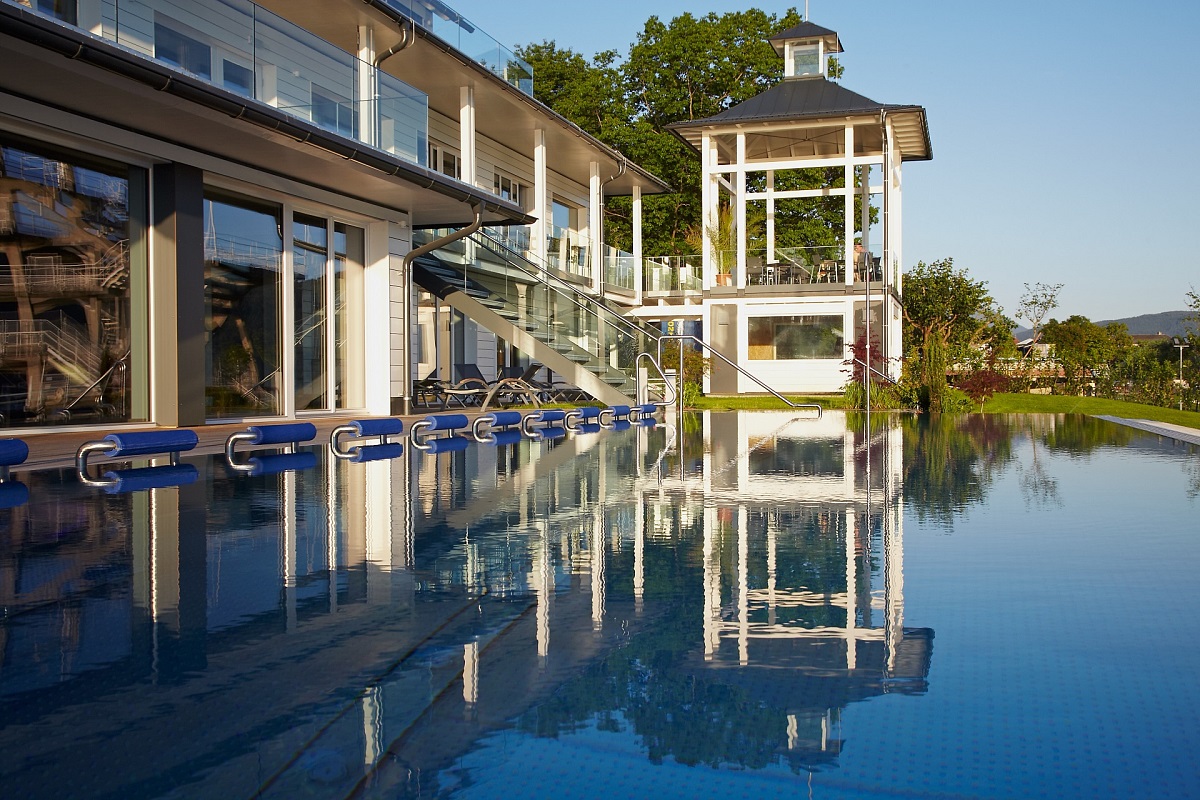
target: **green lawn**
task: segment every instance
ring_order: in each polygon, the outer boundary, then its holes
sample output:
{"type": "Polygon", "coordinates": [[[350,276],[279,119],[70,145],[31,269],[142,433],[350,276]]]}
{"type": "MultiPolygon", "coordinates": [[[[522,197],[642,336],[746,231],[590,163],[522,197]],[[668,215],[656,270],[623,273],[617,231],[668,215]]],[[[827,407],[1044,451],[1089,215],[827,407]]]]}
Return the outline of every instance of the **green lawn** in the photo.
{"type": "MultiPolygon", "coordinates": [[[[1200,429],[1200,413],[1109,399],[1052,395],[1014,394],[996,394],[984,404],[984,413],[1073,413],[1089,415],[1105,415],[1172,423],[1200,429]]],[[[775,398],[768,396],[731,396],[727,397],[701,397],[695,405],[695,410],[785,410],[787,406],[775,398]]],[[[793,402],[821,404],[824,409],[837,409],[842,407],[842,400],[840,396],[790,397],[793,402]]]]}
{"type": "Polygon", "coordinates": [[[1182,425],[1200,429],[1200,413],[1102,398],[1022,394],[996,394],[984,404],[984,413],[1074,413],[1090,415],[1105,415],[1136,419],[1145,419],[1182,425]]]}

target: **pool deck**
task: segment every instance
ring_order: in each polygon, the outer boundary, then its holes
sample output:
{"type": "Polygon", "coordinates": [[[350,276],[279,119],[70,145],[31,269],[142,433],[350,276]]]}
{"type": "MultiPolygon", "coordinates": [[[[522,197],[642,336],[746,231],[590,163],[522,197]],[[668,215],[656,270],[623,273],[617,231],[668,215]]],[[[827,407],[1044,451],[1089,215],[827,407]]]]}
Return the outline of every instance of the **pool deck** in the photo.
{"type": "Polygon", "coordinates": [[[1200,446],[1200,429],[1191,428],[1170,423],[1141,419],[1132,419],[1103,415],[1098,415],[1097,418],[1123,425],[1183,442],[1200,446]]]}

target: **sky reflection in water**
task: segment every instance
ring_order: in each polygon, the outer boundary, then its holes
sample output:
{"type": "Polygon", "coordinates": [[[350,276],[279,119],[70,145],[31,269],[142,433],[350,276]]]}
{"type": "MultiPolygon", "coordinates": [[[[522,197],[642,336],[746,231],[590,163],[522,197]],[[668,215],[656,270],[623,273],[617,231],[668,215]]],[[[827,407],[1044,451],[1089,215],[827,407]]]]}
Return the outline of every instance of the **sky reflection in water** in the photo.
{"type": "Polygon", "coordinates": [[[1184,797],[1200,791],[1190,754],[1200,746],[1196,600],[1200,452],[1139,432],[1081,417],[872,417],[869,437],[862,418],[794,421],[794,415],[759,412],[688,418],[679,432],[665,426],[534,444],[358,465],[322,459],[317,469],[261,478],[233,477],[214,459],[193,459],[203,478],[194,486],[116,497],[85,489],[66,473],[25,474],[31,503],[1,512],[0,588],[6,610],[0,633],[0,795],[35,797],[311,796],[430,797],[796,797],[1184,797]]]}

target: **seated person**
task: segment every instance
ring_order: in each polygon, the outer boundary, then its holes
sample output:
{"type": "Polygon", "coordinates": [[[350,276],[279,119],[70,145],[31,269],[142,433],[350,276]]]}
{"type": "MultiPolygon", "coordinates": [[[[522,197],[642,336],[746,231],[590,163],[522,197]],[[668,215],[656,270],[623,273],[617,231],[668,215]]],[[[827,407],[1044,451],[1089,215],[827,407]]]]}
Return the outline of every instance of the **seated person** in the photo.
{"type": "Polygon", "coordinates": [[[876,281],[880,280],[879,265],[875,263],[873,255],[862,246],[861,242],[856,242],[854,246],[854,262],[856,274],[856,280],[867,280],[869,275],[869,280],[876,281]]]}

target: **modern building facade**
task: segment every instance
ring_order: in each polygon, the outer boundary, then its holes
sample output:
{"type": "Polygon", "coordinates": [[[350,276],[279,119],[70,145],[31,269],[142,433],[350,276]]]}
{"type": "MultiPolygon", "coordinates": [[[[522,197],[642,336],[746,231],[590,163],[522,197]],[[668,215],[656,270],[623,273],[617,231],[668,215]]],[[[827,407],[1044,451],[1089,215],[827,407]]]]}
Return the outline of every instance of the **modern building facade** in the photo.
{"type": "Polygon", "coordinates": [[[630,325],[599,317],[586,296],[601,283],[600,212],[604,196],[665,191],[667,186],[533,99],[531,68],[439,0],[0,0],[0,413],[9,428],[100,422],[178,426],[250,418],[288,418],[344,412],[393,414],[410,400],[412,379],[464,360],[494,371],[507,359],[535,358],[598,392],[616,386],[630,325]],[[518,244],[537,266],[514,272],[505,246],[482,267],[509,295],[464,290],[489,243],[518,244]],[[483,229],[472,238],[439,249],[439,237],[477,221],[483,229]],[[405,257],[423,243],[432,251],[424,263],[405,257]],[[431,275],[446,260],[455,279],[431,275]]]}

